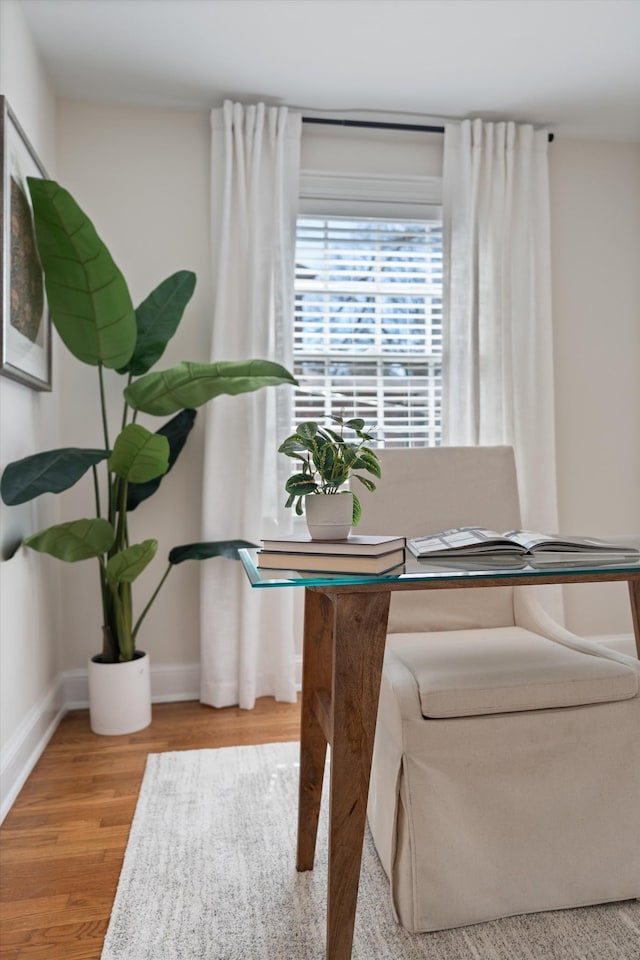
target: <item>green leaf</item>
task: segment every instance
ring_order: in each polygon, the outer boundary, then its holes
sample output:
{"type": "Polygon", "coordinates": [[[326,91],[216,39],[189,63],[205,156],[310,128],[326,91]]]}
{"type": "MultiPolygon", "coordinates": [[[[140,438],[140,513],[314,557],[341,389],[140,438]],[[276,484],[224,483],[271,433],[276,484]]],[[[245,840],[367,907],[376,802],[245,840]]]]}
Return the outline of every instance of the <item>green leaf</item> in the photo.
{"type": "Polygon", "coordinates": [[[371,492],[372,492],[376,489],[376,485],[369,478],[361,476],[357,474],[354,474],[354,477],[371,492]]]}
{"type": "Polygon", "coordinates": [[[52,321],[66,346],[76,358],[88,364],[118,369],[126,365],[134,350],[136,339],[135,314],[126,282],[92,223],[68,192],[54,181],[32,178],[27,178],[33,205],[37,245],[45,277],[45,284],[52,321]]]}
{"type": "Polygon", "coordinates": [[[360,449],[359,458],[367,471],[378,478],[381,478],[381,468],[376,454],[372,450],[364,449],[360,449]]]}
{"type": "Polygon", "coordinates": [[[360,418],[355,418],[343,422],[345,426],[357,432],[362,431],[365,425],[365,421],[360,418]]]}
{"type": "Polygon", "coordinates": [[[45,553],[67,562],[74,562],[100,556],[111,548],[115,535],[112,525],[105,519],[92,519],[88,518],[69,522],[53,526],[45,530],[25,538],[24,545],[40,552],[45,553]]]}
{"type": "MultiPolygon", "coordinates": [[[[350,445],[344,447],[343,454],[344,460],[348,467],[352,469],[357,469],[359,461],[357,449],[350,445]]],[[[363,464],[361,468],[365,468],[363,464]]]]}
{"type": "Polygon", "coordinates": [[[2,547],[0,555],[2,561],[6,561],[12,559],[22,545],[22,537],[13,535],[8,537],[2,547]]]}
{"type": "Polygon", "coordinates": [[[316,467],[321,476],[325,479],[331,478],[332,471],[336,460],[334,448],[329,444],[324,444],[313,456],[313,460],[316,467]]]}
{"type": "Polygon", "coordinates": [[[170,564],[178,564],[188,560],[201,560],[216,557],[224,557],[237,560],[239,559],[237,551],[241,548],[252,548],[258,545],[245,540],[229,540],[216,542],[201,542],[175,547],[170,551],[168,559],[170,564]]]}
{"type": "Polygon", "coordinates": [[[115,554],[109,559],[106,569],[107,577],[113,582],[123,582],[130,583],[135,580],[155,556],[158,544],[157,540],[150,539],[124,549],[115,554]]]}
{"type": "Polygon", "coordinates": [[[332,488],[340,486],[346,482],[349,476],[349,467],[343,463],[336,463],[334,466],[330,477],[325,478],[332,488]]]}
{"type": "Polygon", "coordinates": [[[359,500],[355,494],[353,494],[353,502],[352,521],[352,525],[355,526],[359,523],[362,514],[362,510],[361,505],[359,500]]]}
{"type": "Polygon", "coordinates": [[[279,364],[263,360],[225,361],[209,364],[183,362],[166,371],[149,373],[133,383],[124,391],[125,400],[133,408],[154,415],[169,415],[185,407],[197,407],[222,394],[234,395],[257,390],[263,387],[298,383],[291,374],[279,364]]]}
{"type": "Polygon", "coordinates": [[[15,505],[29,501],[44,493],[59,493],[73,486],[89,468],[110,456],[110,451],[94,449],[63,448],[33,455],[12,463],[5,468],[0,485],[0,493],[6,505],[15,505]]]}
{"type": "Polygon", "coordinates": [[[303,473],[294,474],[288,478],[285,485],[285,489],[287,493],[292,494],[297,497],[303,496],[308,494],[315,493],[318,487],[316,482],[303,473]]]}
{"type": "MultiPolygon", "coordinates": [[[[315,436],[308,438],[295,434],[284,441],[283,445],[287,447],[281,451],[290,456],[294,454],[287,452],[294,450],[312,452],[316,451],[317,447],[317,440],[315,436]]],[[[299,457],[299,459],[304,459],[303,457],[299,457]]]]}
{"type": "Polygon", "coordinates": [[[306,452],[308,448],[304,445],[296,435],[292,435],[284,440],[278,449],[278,451],[290,457],[302,460],[305,460],[306,458],[301,451],[306,452]]]}
{"type": "Polygon", "coordinates": [[[113,452],[108,463],[109,469],[124,479],[139,483],[143,483],[167,473],[169,458],[169,443],[166,437],[152,433],[140,425],[132,423],[126,426],[116,439],[113,452]]]}
{"type": "MultiPolygon", "coordinates": [[[[173,418],[156,431],[156,435],[165,436],[169,443],[169,460],[167,474],[170,472],[180,453],[193,426],[197,414],[196,410],[183,410],[173,418]]],[[[157,490],[161,483],[162,477],[160,476],[144,483],[133,483],[129,482],[127,490],[127,510],[132,511],[142,502],[148,498],[157,490]]]]}
{"type": "Polygon", "coordinates": [[[136,309],[137,338],[134,352],[128,364],[117,372],[130,374],[136,377],[146,373],[163,354],[167,344],[176,331],[181,320],[184,310],[192,295],[196,284],[196,275],[190,271],[183,270],[175,273],[160,284],[136,309]]]}
{"type": "Polygon", "coordinates": [[[311,440],[318,434],[318,424],[312,421],[307,421],[299,424],[296,430],[296,434],[304,440],[311,440]]]}

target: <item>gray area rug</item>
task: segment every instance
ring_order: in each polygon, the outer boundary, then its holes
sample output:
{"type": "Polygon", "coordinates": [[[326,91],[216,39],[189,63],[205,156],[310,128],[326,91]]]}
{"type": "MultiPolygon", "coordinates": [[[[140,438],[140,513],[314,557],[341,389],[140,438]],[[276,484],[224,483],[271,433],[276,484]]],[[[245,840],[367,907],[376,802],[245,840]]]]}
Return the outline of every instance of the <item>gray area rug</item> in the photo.
{"type": "MultiPolygon", "coordinates": [[[[314,872],[299,874],[295,870],[298,758],[296,742],[157,754],[149,757],[101,960],[324,960],[325,932],[327,821],[324,802],[314,872]]],[[[354,960],[625,960],[640,959],[640,904],[636,901],[522,916],[438,933],[411,935],[395,923],[391,910],[388,884],[369,835],[365,842],[353,955],[354,960]]]]}

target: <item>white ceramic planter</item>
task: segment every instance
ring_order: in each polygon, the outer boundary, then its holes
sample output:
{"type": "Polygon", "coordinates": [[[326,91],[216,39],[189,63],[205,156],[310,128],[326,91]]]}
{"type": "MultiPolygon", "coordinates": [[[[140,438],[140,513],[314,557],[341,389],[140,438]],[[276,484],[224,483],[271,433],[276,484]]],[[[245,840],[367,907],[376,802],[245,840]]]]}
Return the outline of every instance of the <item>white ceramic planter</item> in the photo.
{"type": "Polygon", "coordinates": [[[132,733],[145,728],[151,723],[151,692],[149,658],[146,653],[138,652],[133,660],[119,663],[101,663],[99,655],[89,661],[88,677],[89,683],[90,725],[94,733],[104,735],[119,735],[132,733]]]}
{"type": "Polygon", "coordinates": [[[335,494],[313,494],[305,497],[304,505],[307,524],[310,536],[316,540],[334,540],[347,538],[352,527],[353,507],[353,494],[348,491],[335,494]]]}

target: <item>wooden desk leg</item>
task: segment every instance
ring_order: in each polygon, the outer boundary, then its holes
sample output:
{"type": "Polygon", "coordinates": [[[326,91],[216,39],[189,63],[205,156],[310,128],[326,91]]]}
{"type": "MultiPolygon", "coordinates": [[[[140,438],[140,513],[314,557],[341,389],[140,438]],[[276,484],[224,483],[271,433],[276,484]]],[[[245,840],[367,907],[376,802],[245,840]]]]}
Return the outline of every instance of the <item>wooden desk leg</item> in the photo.
{"type": "Polygon", "coordinates": [[[629,581],[629,587],[631,607],[636,646],[637,655],[640,660],[640,581],[636,580],[634,581],[629,581]]]}
{"type": "Polygon", "coordinates": [[[372,756],[389,607],[390,592],[377,594],[371,593],[336,594],[333,598],[335,606],[335,627],[332,694],[333,738],[331,756],[331,778],[327,923],[327,960],[348,960],[351,956],[372,756]]]}
{"type": "Polygon", "coordinates": [[[316,693],[322,691],[328,695],[331,690],[332,666],[333,606],[329,596],[307,589],[305,594],[301,720],[300,768],[299,783],[297,866],[298,871],[312,870],[313,866],[325,764],[327,741],[316,717],[315,708],[316,693]]]}

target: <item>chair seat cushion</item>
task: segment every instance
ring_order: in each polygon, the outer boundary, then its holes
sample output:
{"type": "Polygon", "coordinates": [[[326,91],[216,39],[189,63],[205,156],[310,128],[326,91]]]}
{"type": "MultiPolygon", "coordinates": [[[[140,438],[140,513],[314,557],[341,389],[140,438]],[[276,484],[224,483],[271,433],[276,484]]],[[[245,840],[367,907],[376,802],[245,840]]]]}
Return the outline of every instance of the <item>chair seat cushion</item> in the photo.
{"type": "Polygon", "coordinates": [[[628,665],[605,657],[596,645],[593,654],[576,650],[517,626],[499,628],[419,633],[393,634],[388,637],[388,645],[415,678],[422,715],[426,718],[449,718],[575,706],[628,699],[638,695],[638,673],[628,665]]]}

